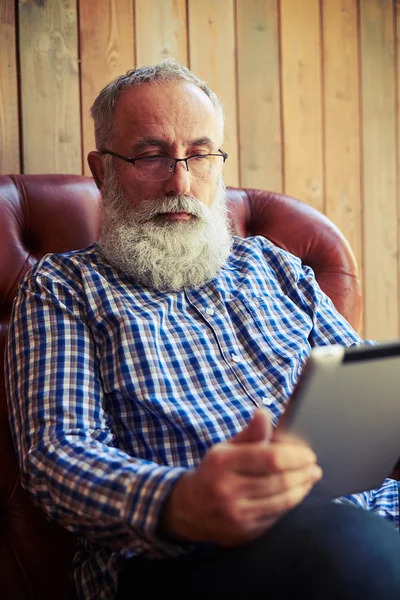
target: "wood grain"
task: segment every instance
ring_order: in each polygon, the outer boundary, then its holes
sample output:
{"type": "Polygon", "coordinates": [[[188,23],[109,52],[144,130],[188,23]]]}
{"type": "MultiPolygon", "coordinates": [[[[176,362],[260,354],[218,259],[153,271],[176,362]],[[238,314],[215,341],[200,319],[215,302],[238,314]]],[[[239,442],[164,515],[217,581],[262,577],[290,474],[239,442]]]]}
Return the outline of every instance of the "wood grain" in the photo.
{"type": "MultiPolygon", "coordinates": [[[[95,149],[93,122],[90,116],[90,107],[101,89],[115,78],[134,67],[134,21],[132,0],[96,0],[96,9],[94,10],[92,0],[79,0],[80,40],[81,73],[82,117],[82,132],[83,154],[85,158],[89,151],[95,149]]],[[[85,159],[83,169],[85,174],[91,174],[85,159]]]]}
{"type": "Polygon", "coordinates": [[[188,61],[186,10],[186,0],[136,0],[136,53],[138,65],[154,64],[166,58],[173,58],[183,64],[187,65],[188,61]]]}
{"type": "Polygon", "coordinates": [[[235,50],[235,20],[233,0],[189,0],[188,5],[189,39],[189,56],[190,68],[207,83],[220,98],[225,109],[226,121],[224,149],[229,156],[224,173],[225,182],[229,185],[236,186],[240,185],[239,176],[237,118],[236,73],[235,50]]]}
{"type": "Polygon", "coordinates": [[[187,64],[219,94],[227,111],[225,148],[229,154],[224,177],[228,184],[285,191],[325,211],[346,234],[362,266],[365,291],[365,336],[382,339],[400,336],[400,254],[399,249],[400,155],[400,0],[18,0],[0,0],[0,171],[5,172],[82,172],[81,147],[85,154],[94,147],[90,105],[105,83],[139,63],[153,63],[168,55],[187,64]],[[81,69],[77,58],[78,25],[81,69]]]}
{"type": "Polygon", "coordinates": [[[362,78],[363,176],[364,204],[364,259],[365,269],[364,278],[365,334],[369,337],[384,339],[398,337],[398,275],[397,256],[398,252],[397,229],[398,212],[397,208],[395,182],[396,177],[395,118],[394,40],[393,31],[394,20],[393,4],[389,2],[383,3],[379,0],[363,0],[360,6],[362,78]]]}
{"type": "Polygon", "coordinates": [[[0,174],[20,173],[19,115],[18,94],[18,81],[16,57],[15,12],[14,2],[7,0],[0,0],[0,174]]]}
{"type": "Polygon", "coordinates": [[[325,190],[326,198],[325,207],[326,213],[339,227],[349,241],[355,253],[360,269],[362,265],[361,191],[360,124],[359,68],[357,35],[358,31],[357,16],[357,0],[337,0],[333,2],[322,3],[324,86],[325,161],[325,190]]]}
{"type": "Polygon", "coordinates": [[[284,159],[284,191],[307,202],[320,210],[324,209],[323,186],[323,147],[322,114],[321,61],[321,42],[319,0],[281,0],[281,53],[282,59],[281,68],[283,101],[284,159]]]}
{"type": "Polygon", "coordinates": [[[280,80],[279,47],[278,14],[278,0],[237,0],[237,44],[238,66],[238,107],[240,150],[241,185],[280,192],[283,191],[280,80]]]}
{"type": "Polygon", "coordinates": [[[24,172],[29,173],[81,173],[81,148],[79,78],[77,46],[77,17],[76,0],[42,0],[38,2],[31,0],[20,0],[19,5],[19,19],[20,41],[23,138],[23,150],[24,172]]]}

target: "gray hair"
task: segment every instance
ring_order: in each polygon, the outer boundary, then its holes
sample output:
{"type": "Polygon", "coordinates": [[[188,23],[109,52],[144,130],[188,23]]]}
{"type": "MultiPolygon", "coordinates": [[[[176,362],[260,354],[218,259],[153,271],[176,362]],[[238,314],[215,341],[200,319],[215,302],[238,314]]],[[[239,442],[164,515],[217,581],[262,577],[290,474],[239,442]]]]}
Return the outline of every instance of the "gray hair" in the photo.
{"type": "Polygon", "coordinates": [[[192,83],[198,87],[208,96],[216,110],[221,122],[221,128],[223,132],[224,120],[224,113],[222,105],[217,95],[210,89],[206,83],[184,66],[171,59],[166,59],[152,66],[145,66],[130,70],[125,75],[119,76],[102,89],[91,107],[91,115],[94,120],[96,147],[99,151],[104,150],[111,142],[113,130],[115,109],[121,93],[126,90],[138,85],[169,81],[184,81],[192,83]]]}

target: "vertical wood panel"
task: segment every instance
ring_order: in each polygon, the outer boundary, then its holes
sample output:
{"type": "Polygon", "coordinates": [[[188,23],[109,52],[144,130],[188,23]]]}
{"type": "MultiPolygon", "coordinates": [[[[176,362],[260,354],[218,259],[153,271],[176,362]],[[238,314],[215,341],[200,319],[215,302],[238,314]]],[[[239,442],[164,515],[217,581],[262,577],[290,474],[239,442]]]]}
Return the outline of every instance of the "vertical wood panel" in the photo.
{"type": "Polygon", "coordinates": [[[284,135],[284,188],[286,192],[299,198],[321,210],[323,209],[323,159],[322,126],[321,54],[321,42],[319,0],[281,0],[281,32],[282,80],[284,135]]]}
{"type": "Polygon", "coordinates": [[[233,0],[189,0],[188,9],[189,31],[189,50],[190,68],[207,83],[220,98],[225,109],[226,119],[224,150],[229,154],[224,173],[225,182],[229,185],[235,186],[239,185],[238,144],[237,129],[236,73],[235,54],[235,34],[234,25],[235,21],[233,0]]]}
{"type": "Polygon", "coordinates": [[[273,190],[278,192],[283,190],[282,173],[282,153],[279,62],[278,0],[237,0],[237,43],[238,65],[238,103],[240,150],[241,186],[273,190]]]}
{"type": "Polygon", "coordinates": [[[225,106],[227,119],[225,148],[229,154],[225,176],[227,184],[283,190],[325,211],[347,235],[359,262],[364,264],[365,336],[381,339],[398,336],[400,319],[399,284],[400,268],[398,211],[400,204],[400,0],[95,0],[0,0],[0,172],[19,172],[19,124],[22,120],[23,172],[82,172],[81,146],[85,154],[94,147],[93,128],[88,109],[101,88],[112,79],[135,65],[135,42],[138,63],[155,63],[167,55],[187,64],[217,92],[225,106]],[[81,80],[77,60],[77,23],[80,27],[81,80]],[[21,72],[17,73],[16,38],[19,42],[21,72]],[[21,84],[21,115],[18,114],[18,80],[21,84]],[[14,20],[19,20],[19,38],[14,20]]]}
{"type": "Polygon", "coordinates": [[[18,85],[16,55],[15,14],[14,2],[9,0],[0,0],[0,174],[20,173],[19,119],[18,108],[18,85]]]}
{"type": "Polygon", "coordinates": [[[26,173],[81,173],[80,110],[77,46],[77,17],[76,0],[42,0],[38,2],[31,0],[20,0],[19,6],[20,43],[22,92],[23,140],[24,169],[26,173]]]}
{"type": "Polygon", "coordinates": [[[82,111],[82,124],[84,167],[85,174],[91,174],[86,159],[87,153],[95,148],[93,122],[90,116],[90,107],[101,89],[116,77],[134,67],[134,41],[133,37],[134,27],[132,0],[96,0],[96,7],[94,11],[92,0],[79,0],[80,35],[81,75],[82,111]]]}
{"type": "Polygon", "coordinates": [[[360,132],[359,121],[359,79],[357,5],[357,0],[337,0],[333,2],[323,2],[323,54],[324,76],[325,152],[325,167],[326,214],[337,224],[349,241],[355,253],[360,269],[362,264],[361,196],[360,132]]]}
{"type": "Polygon", "coordinates": [[[136,53],[138,65],[149,65],[154,64],[166,58],[173,58],[186,66],[188,61],[187,50],[186,0],[136,0],[136,53]]]}
{"type": "Polygon", "coordinates": [[[397,214],[395,180],[396,161],[395,138],[394,43],[393,34],[393,3],[379,0],[364,0],[360,4],[360,10],[362,69],[362,90],[363,162],[365,265],[364,283],[365,331],[367,336],[381,339],[398,337],[398,283],[397,260],[397,214]]]}

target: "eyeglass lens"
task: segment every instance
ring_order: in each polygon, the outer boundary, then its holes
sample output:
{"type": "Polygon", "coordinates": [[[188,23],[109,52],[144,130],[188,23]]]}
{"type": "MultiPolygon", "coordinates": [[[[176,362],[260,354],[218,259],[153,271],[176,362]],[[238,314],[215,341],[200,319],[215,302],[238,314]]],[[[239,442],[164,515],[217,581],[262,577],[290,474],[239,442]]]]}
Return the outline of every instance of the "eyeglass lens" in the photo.
{"type": "MultiPolygon", "coordinates": [[[[175,165],[175,160],[165,157],[149,157],[147,158],[141,158],[136,160],[135,165],[137,177],[141,179],[154,180],[161,180],[168,179],[174,171],[175,165]]],[[[223,159],[222,155],[211,156],[207,155],[199,156],[190,157],[183,162],[187,162],[191,176],[195,178],[204,179],[208,177],[218,170],[221,166],[223,159]]]]}

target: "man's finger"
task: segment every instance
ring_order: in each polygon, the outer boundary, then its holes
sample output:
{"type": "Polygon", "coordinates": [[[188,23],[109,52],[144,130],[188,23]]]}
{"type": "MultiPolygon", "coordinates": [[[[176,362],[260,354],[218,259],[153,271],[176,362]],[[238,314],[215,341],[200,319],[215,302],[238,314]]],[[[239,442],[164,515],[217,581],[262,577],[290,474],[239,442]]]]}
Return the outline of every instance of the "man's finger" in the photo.
{"type": "Polygon", "coordinates": [[[262,442],[244,443],[238,444],[229,442],[221,444],[214,448],[210,454],[214,456],[220,467],[226,468],[239,474],[251,476],[265,476],[287,471],[302,469],[308,466],[316,463],[316,456],[312,450],[307,446],[288,444],[262,442]]]}
{"type": "Polygon", "coordinates": [[[306,482],[283,492],[269,497],[262,500],[254,500],[249,502],[246,508],[243,507],[243,517],[246,517],[248,521],[252,521],[258,525],[264,521],[267,523],[269,519],[283,516],[287,512],[302,502],[311,490],[314,484],[309,482],[306,482]]]}
{"type": "Polygon", "coordinates": [[[267,410],[263,409],[256,409],[251,420],[241,432],[229,440],[229,443],[236,444],[269,441],[273,434],[273,427],[267,410]]]}
{"type": "Polygon", "coordinates": [[[288,471],[268,477],[243,477],[240,488],[245,503],[260,502],[272,496],[281,494],[290,489],[308,484],[313,485],[320,480],[323,474],[321,468],[317,465],[312,465],[300,470],[288,471]]]}

